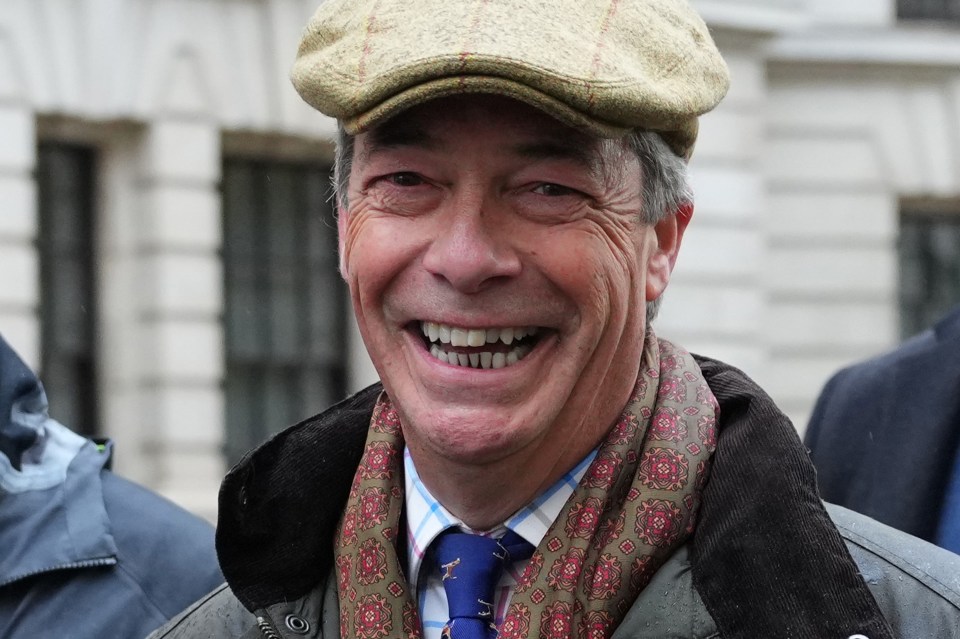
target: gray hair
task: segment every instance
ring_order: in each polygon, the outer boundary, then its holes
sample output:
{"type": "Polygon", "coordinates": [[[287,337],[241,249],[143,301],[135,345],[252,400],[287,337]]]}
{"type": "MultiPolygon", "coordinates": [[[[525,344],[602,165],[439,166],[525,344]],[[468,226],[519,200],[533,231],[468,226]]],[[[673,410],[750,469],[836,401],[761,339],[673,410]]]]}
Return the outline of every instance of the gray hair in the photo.
{"type": "MultiPolygon", "coordinates": [[[[635,153],[639,160],[643,177],[642,194],[643,207],[642,214],[644,224],[652,225],[677,212],[680,207],[693,201],[693,193],[689,184],[686,162],[674,153],[659,134],[645,130],[636,130],[627,135],[626,141],[631,151],[635,153]]],[[[347,191],[353,156],[354,138],[338,123],[332,180],[337,211],[346,210],[348,203],[347,191]]],[[[656,317],[663,295],[646,304],[646,318],[648,327],[656,317]]]]}

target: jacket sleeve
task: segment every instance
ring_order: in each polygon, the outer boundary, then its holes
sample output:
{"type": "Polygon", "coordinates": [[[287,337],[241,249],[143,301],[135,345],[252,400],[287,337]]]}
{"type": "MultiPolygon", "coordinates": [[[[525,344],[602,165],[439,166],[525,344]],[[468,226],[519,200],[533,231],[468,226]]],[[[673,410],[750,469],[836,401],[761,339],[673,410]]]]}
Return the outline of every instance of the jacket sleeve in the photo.
{"type": "Polygon", "coordinates": [[[845,542],[864,579],[896,636],[905,639],[960,639],[960,556],[954,554],[854,512],[834,505],[828,505],[827,509],[845,542]]]}
{"type": "Polygon", "coordinates": [[[825,385],[817,399],[815,406],[806,430],[804,434],[804,444],[809,449],[812,456],[816,459],[819,437],[824,421],[824,416],[828,406],[831,402],[834,392],[840,378],[842,371],[831,377],[825,385]]]}
{"type": "Polygon", "coordinates": [[[119,567],[128,575],[130,584],[142,592],[143,599],[153,606],[162,620],[170,619],[193,602],[224,582],[216,558],[213,527],[207,522],[181,508],[159,495],[108,471],[101,472],[104,502],[111,524],[111,529],[117,548],[119,567]]]}

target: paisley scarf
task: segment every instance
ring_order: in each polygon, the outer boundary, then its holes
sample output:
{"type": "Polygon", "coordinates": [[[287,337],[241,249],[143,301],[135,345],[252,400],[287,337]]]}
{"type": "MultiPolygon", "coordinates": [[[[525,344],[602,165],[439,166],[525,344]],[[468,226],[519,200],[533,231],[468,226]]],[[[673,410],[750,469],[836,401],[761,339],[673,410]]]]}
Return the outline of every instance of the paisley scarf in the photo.
{"type": "MultiPolygon", "coordinates": [[[[601,445],[589,469],[532,556],[518,584],[499,632],[502,639],[558,639],[565,638],[604,639],[610,637],[653,574],[692,533],[717,436],[718,404],[690,354],[648,331],[641,366],[631,399],[601,445]]],[[[404,445],[399,417],[390,399],[382,393],[373,412],[365,449],[353,482],[336,540],[335,555],[341,634],[346,639],[423,638],[414,593],[409,592],[397,547],[403,503],[402,453],[404,445]]]]}

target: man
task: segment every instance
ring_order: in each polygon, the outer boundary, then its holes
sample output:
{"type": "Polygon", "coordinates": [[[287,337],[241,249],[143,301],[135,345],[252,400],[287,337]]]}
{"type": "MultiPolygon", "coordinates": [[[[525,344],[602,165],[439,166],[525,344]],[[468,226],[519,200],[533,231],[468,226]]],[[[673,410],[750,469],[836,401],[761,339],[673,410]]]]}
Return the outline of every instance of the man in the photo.
{"type": "Polygon", "coordinates": [[[46,396],[40,382],[0,336],[0,549],[0,636],[9,639],[48,637],[137,639],[143,637],[222,581],[214,552],[212,526],[154,494],[109,472],[112,443],[98,445],[76,434],[48,416],[46,396]]]}
{"type": "Polygon", "coordinates": [[[228,583],[167,627],[157,637],[463,637],[960,637],[960,562],[845,511],[834,512],[843,538],[817,497],[812,468],[791,425],[760,390],[736,370],[656,339],[648,321],[669,277],[693,209],[685,171],[700,115],[714,106],[727,90],[727,71],[701,19],[678,0],[553,1],[346,0],[324,3],[305,32],[292,78],[304,99],[342,125],[336,160],[341,265],[363,338],[383,382],[272,439],[229,473],[221,492],[218,551],[228,583]],[[922,564],[896,563],[899,551],[918,553],[922,564]]]}
{"type": "Polygon", "coordinates": [[[930,328],[888,353],[840,371],[827,382],[819,398],[805,436],[815,464],[823,497],[960,554],[960,306],[930,328]]]}

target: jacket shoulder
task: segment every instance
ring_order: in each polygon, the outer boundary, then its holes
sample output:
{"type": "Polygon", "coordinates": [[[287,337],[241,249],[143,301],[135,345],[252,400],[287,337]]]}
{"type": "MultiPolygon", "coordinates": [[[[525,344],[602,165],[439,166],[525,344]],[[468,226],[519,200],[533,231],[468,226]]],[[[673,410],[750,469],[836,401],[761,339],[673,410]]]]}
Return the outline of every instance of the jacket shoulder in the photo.
{"type": "Polygon", "coordinates": [[[827,509],[845,542],[863,577],[896,635],[905,639],[938,638],[960,638],[960,556],[954,554],[859,514],[838,506],[828,504],[827,509]]]}
{"type": "MultiPolygon", "coordinates": [[[[222,585],[197,601],[166,624],[149,635],[148,639],[227,639],[240,638],[254,630],[258,626],[255,616],[245,609],[226,584],[222,585]]],[[[258,632],[252,636],[259,636],[258,632]]]]}
{"type": "Polygon", "coordinates": [[[200,597],[214,589],[224,581],[218,565],[214,544],[214,530],[210,524],[151,491],[105,470],[101,473],[104,502],[117,550],[118,568],[122,570],[165,619],[171,618],[200,597]]]}
{"type": "MultiPolygon", "coordinates": [[[[908,339],[896,347],[883,353],[845,367],[835,373],[825,384],[818,403],[824,403],[833,398],[837,398],[843,407],[855,406],[859,403],[850,397],[862,393],[874,394],[893,378],[905,367],[909,370],[915,368],[920,369],[929,358],[938,357],[944,336],[931,328],[908,339]]],[[[856,400],[864,399],[857,396],[856,400]]]]}
{"type": "Polygon", "coordinates": [[[951,353],[960,347],[960,305],[935,326],[911,337],[892,349],[837,371],[826,383],[818,399],[818,405],[812,422],[826,410],[825,404],[837,403],[843,408],[862,410],[862,400],[875,399],[877,393],[904,371],[917,371],[924,374],[931,361],[940,362],[955,374],[960,372],[960,366],[950,366],[950,359],[943,363],[943,352],[946,347],[951,353]],[[858,397],[865,392],[869,397],[858,397]],[[835,397],[837,402],[831,402],[835,397]]]}
{"type": "Polygon", "coordinates": [[[254,613],[246,609],[228,585],[224,584],[199,600],[165,625],[152,633],[147,639],[261,639],[265,637],[293,637],[338,639],[340,635],[339,601],[336,588],[336,577],[332,574],[301,598],[277,603],[254,613]],[[291,618],[299,619],[300,624],[297,629],[291,625],[291,618]]]}

